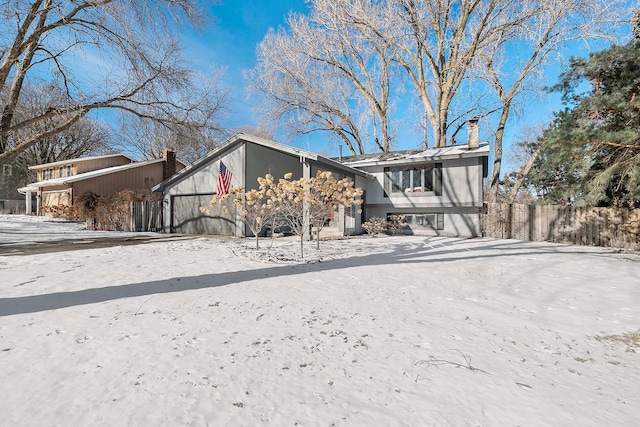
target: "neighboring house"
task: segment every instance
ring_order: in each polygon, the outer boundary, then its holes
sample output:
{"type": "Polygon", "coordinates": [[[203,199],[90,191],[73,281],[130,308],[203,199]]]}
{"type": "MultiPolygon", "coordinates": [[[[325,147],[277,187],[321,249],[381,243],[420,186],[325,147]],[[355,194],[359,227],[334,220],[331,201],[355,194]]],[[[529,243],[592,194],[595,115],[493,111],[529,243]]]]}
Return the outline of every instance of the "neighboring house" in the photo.
{"type": "Polygon", "coordinates": [[[37,195],[37,211],[40,215],[44,208],[63,206],[73,206],[74,199],[88,192],[92,192],[101,195],[108,195],[124,190],[150,190],[153,186],[166,179],[185,166],[182,162],[177,161],[173,151],[165,150],[161,159],[157,159],[135,162],[126,155],[120,154],[74,159],[33,166],[28,169],[36,171],[38,181],[17,190],[26,197],[27,209],[29,211],[33,193],[37,195]]]}
{"type": "Polygon", "coordinates": [[[25,212],[26,206],[24,197],[16,189],[28,181],[26,172],[11,162],[6,163],[0,163],[0,213],[10,212],[11,213],[25,212]]]}
{"type": "MultiPolygon", "coordinates": [[[[318,171],[332,171],[337,180],[347,177],[355,181],[356,186],[365,187],[365,181],[373,180],[371,176],[367,173],[313,153],[254,136],[239,134],[185,168],[172,177],[153,188],[153,191],[164,192],[164,206],[163,219],[165,232],[193,234],[212,234],[238,236],[250,236],[251,232],[244,225],[241,218],[235,212],[225,213],[219,206],[211,216],[200,212],[200,207],[210,208],[209,202],[217,191],[217,179],[220,172],[221,161],[231,174],[231,188],[240,187],[247,189],[258,188],[257,178],[270,174],[277,179],[281,178],[287,173],[292,173],[292,179],[315,177],[318,171]]],[[[340,208],[332,224],[340,234],[352,234],[361,231],[361,215],[356,213],[358,207],[351,209],[340,208]]]]}

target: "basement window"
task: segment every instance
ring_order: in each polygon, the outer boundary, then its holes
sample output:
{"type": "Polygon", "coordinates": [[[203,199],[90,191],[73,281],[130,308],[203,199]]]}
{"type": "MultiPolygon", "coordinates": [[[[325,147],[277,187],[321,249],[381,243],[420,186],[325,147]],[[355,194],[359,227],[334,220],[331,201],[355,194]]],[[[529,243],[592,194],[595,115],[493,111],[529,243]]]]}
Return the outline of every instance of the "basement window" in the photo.
{"type": "Polygon", "coordinates": [[[405,220],[411,228],[428,228],[438,230],[444,230],[444,213],[417,213],[415,214],[405,214],[405,220]]]}

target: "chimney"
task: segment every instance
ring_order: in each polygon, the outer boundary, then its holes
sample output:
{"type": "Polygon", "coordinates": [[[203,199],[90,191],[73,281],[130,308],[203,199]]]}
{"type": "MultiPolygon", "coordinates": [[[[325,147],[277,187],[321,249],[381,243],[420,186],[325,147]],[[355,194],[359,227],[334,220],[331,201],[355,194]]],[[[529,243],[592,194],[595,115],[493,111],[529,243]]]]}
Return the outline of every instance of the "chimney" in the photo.
{"type": "Polygon", "coordinates": [[[164,149],[162,156],[164,160],[163,167],[164,165],[163,174],[163,180],[167,179],[176,173],[176,155],[175,151],[168,149],[164,149]]]}
{"type": "Polygon", "coordinates": [[[474,116],[468,120],[468,149],[475,149],[479,148],[479,127],[478,123],[481,116],[474,116]]]}

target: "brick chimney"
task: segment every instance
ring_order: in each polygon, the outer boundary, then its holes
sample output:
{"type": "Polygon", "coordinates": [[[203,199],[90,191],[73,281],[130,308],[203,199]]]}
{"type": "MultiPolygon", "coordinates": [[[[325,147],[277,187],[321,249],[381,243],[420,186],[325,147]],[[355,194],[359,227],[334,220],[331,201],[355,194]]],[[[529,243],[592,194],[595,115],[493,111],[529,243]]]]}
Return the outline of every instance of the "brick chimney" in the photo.
{"type": "Polygon", "coordinates": [[[176,173],[176,155],[175,151],[168,149],[164,149],[162,156],[164,160],[163,179],[164,181],[176,173]]]}
{"type": "Polygon", "coordinates": [[[479,148],[479,127],[478,123],[481,116],[474,116],[468,120],[468,149],[475,149],[479,148]]]}

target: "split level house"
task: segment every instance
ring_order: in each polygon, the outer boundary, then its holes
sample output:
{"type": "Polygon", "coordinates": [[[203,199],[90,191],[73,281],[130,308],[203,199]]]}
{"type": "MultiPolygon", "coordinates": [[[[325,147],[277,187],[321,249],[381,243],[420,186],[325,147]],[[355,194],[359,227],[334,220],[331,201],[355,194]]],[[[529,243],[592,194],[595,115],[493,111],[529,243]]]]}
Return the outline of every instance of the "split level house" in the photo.
{"type": "Polygon", "coordinates": [[[137,162],[123,154],[116,154],[73,159],[33,166],[28,168],[36,172],[37,181],[17,190],[26,197],[27,213],[32,211],[32,201],[35,194],[37,214],[42,214],[48,208],[66,206],[72,206],[76,198],[88,192],[100,195],[109,195],[123,190],[148,191],[157,184],[170,177],[185,166],[182,162],[178,161],[174,152],[170,150],[164,150],[162,158],[137,162]]]}
{"type": "Polygon", "coordinates": [[[219,206],[211,216],[201,212],[200,207],[210,208],[209,202],[217,191],[218,176],[223,170],[231,174],[231,187],[258,188],[257,178],[270,174],[277,179],[291,172],[293,179],[315,176],[318,171],[331,171],[336,179],[349,178],[364,191],[361,207],[339,208],[329,224],[339,235],[361,234],[363,223],[373,217],[385,218],[393,214],[404,214],[407,224],[405,231],[410,233],[461,236],[476,236],[480,234],[480,214],[483,202],[483,178],[487,177],[488,143],[478,143],[477,126],[470,134],[469,144],[427,149],[334,158],[330,158],[265,139],[240,133],[152,189],[163,193],[163,231],[172,233],[228,235],[241,237],[252,235],[236,212],[225,213],[219,206]]]}

